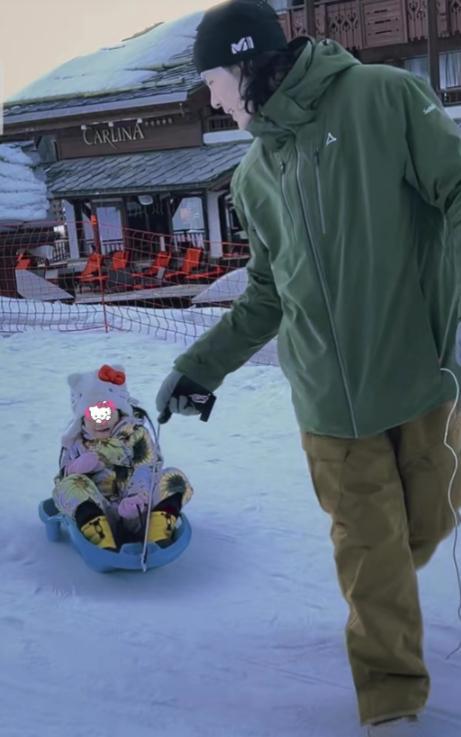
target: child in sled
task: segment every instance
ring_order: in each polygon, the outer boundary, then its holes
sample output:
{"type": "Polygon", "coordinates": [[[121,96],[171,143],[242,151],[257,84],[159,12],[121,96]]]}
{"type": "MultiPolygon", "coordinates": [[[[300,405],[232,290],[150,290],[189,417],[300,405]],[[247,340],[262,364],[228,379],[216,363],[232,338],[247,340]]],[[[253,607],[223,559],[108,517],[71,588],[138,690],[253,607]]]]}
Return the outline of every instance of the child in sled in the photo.
{"type": "Polygon", "coordinates": [[[55,479],[53,499],[58,510],[74,519],[81,533],[91,542],[101,548],[116,550],[125,542],[142,541],[148,525],[148,540],[163,547],[171,544],[177,518],[183,505],[190,500],[193,492],[187,477],[178,469],[170,468],[162,471],[154,492],[149,520],[147,520],[148,504],[158,452],[154,441],[144,424],[145,413],[129,395],[123,368],[104,365],[99,370],[68,376],[74,417],[63,435],[59,474],[55,479]]]}

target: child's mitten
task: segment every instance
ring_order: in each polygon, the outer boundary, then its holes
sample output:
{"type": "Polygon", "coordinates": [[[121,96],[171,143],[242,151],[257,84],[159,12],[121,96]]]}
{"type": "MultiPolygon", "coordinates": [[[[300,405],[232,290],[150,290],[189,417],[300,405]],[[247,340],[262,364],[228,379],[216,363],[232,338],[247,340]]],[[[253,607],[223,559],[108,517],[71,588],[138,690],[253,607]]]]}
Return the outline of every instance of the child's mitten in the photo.
{"type": "Polygon", "coordinates": [[[128,496],[122,499],[118,507],[118,512],[120,516],[126,519],[132,519],[138,517],[138,515],[144,511],[148,503],[148,494],[145,492],[139,492],[139,493],[128,496]]]}
{"type": "Polygon", "coordinates": [[[88,474],[100,469],[103,465],[100,461],[98,455],[92,451],[87,451],[74,460],[69,463],[66,468],[67,474],[88,474]]]}

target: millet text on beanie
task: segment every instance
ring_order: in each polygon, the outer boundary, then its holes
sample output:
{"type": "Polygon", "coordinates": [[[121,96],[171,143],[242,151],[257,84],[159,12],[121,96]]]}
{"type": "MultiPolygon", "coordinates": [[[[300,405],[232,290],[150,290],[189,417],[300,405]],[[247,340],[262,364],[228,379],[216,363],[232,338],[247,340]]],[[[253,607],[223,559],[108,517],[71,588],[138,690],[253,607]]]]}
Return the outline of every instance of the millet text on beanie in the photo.
{"type": "Polygon", "coordinates": [[[270,5],[264,0],[230,0],[214,7],[207,11],[198,27],[193,52],[193,61],[199,73],[218,67],[229,67],[243,60],[253,58],[266,51],[273,51],[286,48],[288,44],[277,15],[270,5]]]}

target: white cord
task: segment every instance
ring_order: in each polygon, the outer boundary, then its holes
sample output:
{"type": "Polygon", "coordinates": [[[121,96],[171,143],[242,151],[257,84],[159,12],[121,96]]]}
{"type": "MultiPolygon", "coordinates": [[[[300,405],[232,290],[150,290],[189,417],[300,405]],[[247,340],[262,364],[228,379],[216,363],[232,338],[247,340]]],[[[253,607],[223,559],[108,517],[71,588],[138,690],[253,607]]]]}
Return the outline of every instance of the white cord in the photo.
{"type": "Polygon", "coordinates": [[[147,572],[148,536],[151,511],[152,511],[153,497],[158,484],[163,463],[163,458],[160,447],[160,424],[158,424],[157,428],[150,422],[151,427],[153,431],[156,448],[157,457],[153,468],[146,517],[143,546],[141,556],[141,568],[144,573],[147,572]]]}
{"type": "MultiPolygon", "coordinates": [[[[458,539],[458,530],[459,518],[458,513],[453,504],[452,495],[453,483],[457,473],[459,464],[457,454],[454,448],[448,442],[448,436],[450,421],[457,408],[460,394],[460,389],[459,384],[455,375],[451,370],[442,367],[440,371],[445,371],[451,375],[456,385],[456,395],[454,403],[447,420],[444,437],[444,445],[449,449],[453,456],[455,461],[454,470],[448,486],[448,501],[455,523],[453,548],[452,553],[457,579],[459,595],[458,616],[461,622],[461,574],[456,555],[458,539]]],[[[461,649],[461,639],[458,646],[445,657],[449,659],[461,649]]]]}

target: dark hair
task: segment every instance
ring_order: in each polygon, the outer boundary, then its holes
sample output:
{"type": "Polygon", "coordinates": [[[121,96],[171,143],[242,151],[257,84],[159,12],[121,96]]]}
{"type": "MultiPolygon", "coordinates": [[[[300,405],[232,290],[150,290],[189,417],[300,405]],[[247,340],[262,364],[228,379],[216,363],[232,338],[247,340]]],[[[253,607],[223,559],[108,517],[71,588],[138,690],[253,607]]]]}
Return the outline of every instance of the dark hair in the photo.
{"type": "Polygon", "coordinates": [[[245,110],[250,115],[258,112],[261,107],[265,104],[275,91],[293,66],[306,43],[298,44],[276,51],[267,51],[251,59],[245,60],[240,63],[240,80],[239,87],[245,110]]]}

